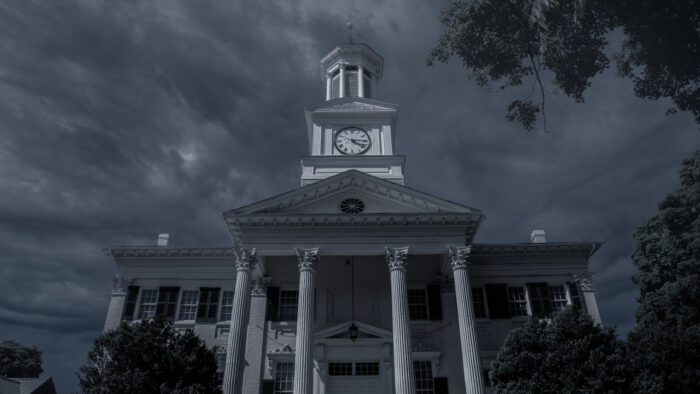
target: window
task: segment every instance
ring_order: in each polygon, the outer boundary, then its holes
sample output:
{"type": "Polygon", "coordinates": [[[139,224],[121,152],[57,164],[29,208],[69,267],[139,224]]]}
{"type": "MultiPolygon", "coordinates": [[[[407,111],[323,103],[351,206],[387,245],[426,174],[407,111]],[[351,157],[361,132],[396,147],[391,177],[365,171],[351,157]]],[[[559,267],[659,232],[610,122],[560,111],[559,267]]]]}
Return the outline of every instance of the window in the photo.
{"type": "Polygon", "coordinates": [[[328,373],[331,376],[375,376],[379,375],[379,362],[329,362],[328,373]]]}
{"type": "Polygon", "coordinates": [[[178,320],[195,320],[197,312],[198,301],[198,297],[199,293],[197,290],[192,291],[184,290],[182,296],[181,305],[178,320]]]}
{"type": "Polygon", "coordinates": [[[511,316],[528,316],[527,306],[527,302],[524,288],[520,286],[507,287],[508,300],[509,304],[509,309],[511,316]]]}
{"type": "Polygon", "coordinates": [[[221,310],[220,321],[230,321],[232,317],[232,308],[233,304],[234,292],[230,291],[224,291],[222,297],[222,305],[221,310]]]}
{"type": "Polygon", "coordinates": [[[156,311],[156,315],[159,316],[165,317],[166,320],[174,320],[176,311],[179,292],[179,287],[160,287],[158,294],[158,302],[156,311]]]}
{"type": "Polygon", "coordinates": [[[549,286],[549,296],[551,308],[553,312],[559,311],[564,309],[568,304],[568,303],[564,286],[549,286]]]}
{"type": "Polygon", "coordinates": [[[431,362],[424,360],[413,361],[415,378],[416,394],[434,394],[434,389],[431,362]]]}
{"type": "Polygon", "coordinates": [[[197,319],[205,321],[211,321],[215,320],[217,316],[217,311],[219,298],[220,288],[200,288],[199,303],[197,311],[197,319]]]}
{"type": "Polygon", "coordinates": [[[154,289],[144,289],[142,292],[141,297],[138,318],[141,319],[151,319],[155,317],[158,295],[158,290],[154,289]]]}
{"type": "Polygon", "coordinates": [[[139,291],[139,286],[128,286],[126,301],[124,310],[123,319],[127,320],[129,321],[133,319],[134,313],[136,309],[136,305],[139,291]]]}
{"type": "Polygon", "coordinates": [[[328,374],[331,376],[349,376],[353,375],[353,362],[330,362],[329,365],[329,369],[328,374]]]}
{"type": "Polygon", "coordinates": [[[426,291],[423,289],[408,289],[408,302],[409,316],[410,320],[428,320],[428,312],[426,291]]]}
{"type": "Polygon", "coordinates": [[[379,362],[357,362],[355,365],[355,375],[362,376],[374,376],[379,375],[379,362]]]}
{"type": "Polygon", "coordinates": [[[276,366],[274,384],[274,394],[289,394],[293,393],[294,364],[295,363],[289,362],[277,362],[276,366]]]}
{"type": "Polygon", "coordinates": [[[297,321],[298,295],[298,290],[280,290],[279,315],[279,321],[297,321]]]}
{"type": "Polygon", "coordinates": [[[472,299],[474,311],[475,318],[487,318],[486,306],[484,294],[482,288],[472,288],[472,299]]]}
{"type": "Polygon", "coordinates": [[[217,371],[216,369],[217,377],[217,381],[220,389],[223,384],[226,362],[226,352],[218,352],[217,355],[217,371]]]}

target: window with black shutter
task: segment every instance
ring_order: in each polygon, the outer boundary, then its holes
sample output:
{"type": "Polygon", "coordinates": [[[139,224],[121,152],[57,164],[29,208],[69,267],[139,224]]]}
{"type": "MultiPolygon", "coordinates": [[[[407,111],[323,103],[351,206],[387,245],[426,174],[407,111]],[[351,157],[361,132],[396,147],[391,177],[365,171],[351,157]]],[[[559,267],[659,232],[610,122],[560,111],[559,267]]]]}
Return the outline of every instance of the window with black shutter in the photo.
{"type": "Polygon", "coordinates": [[[435,377],[434,380],[434,394],[449,394],[448,387],[448,381],[447,377],[435,377]]]}
{"type": "Polygon", "coordinates": [[[536,317],[542,318],[550,315],[551,311],[550,301],[548,291],[548,286],[546,282],[541,283],[529,283],[527,284],[531,308],[532,308],[532,315],[536,317]]]}
{"type": "Polygon", "coordinates": [[[430,316],[430,320],[442,320],[442,309],[441,302],[440,285],[427,285],[428,304],[428,308],[430,316]]]}
{"type": "Polygon", "coordinates": [[[134,313],[136,307],[139,290],[139,286],[128,286],[125,306],[123,315],[123,319],[129,321],[133,320],[134,313]]]}
{"type": "Polygon", "coordinates": [[[156,315],[164,318],[167,320],[174,320],[177,304],[179,291],[179,287],[160,287],[159,289],[157,306],[156,311],[156,315]]]}
{"type": "Polygon", "coordinates": [[[262,394],[274,394],[274,380],[262,380],[262,394]]]}
{"type": "Polygon", "coordinates": [[[267,286],[267,303],[266,320],[271,321],[279,321],[279,305],[280,287],[267,286]]]}
{"type": "Polygon", "coordinates": [[[567,282],[567,283],[569,290],[569,294],[571,301],[572,305],[576,308],[582,308],[582,305],[579,291],[578,290],[576,283],[572,282],[567,282]]]}
{"type": "Polygon", "coordinates": [[[217,311],[219,299],[220,288],[200,288],[200,295],[197,313],[197,321],[215,321],[217,317],[217,311]]]}
{"type": "Polygon", "coordinates": [[[506,284],[486,284],[485,286],[489,315],[491,319],[508,319],[512,317],[509,310],[509,305],[506,284]]]}

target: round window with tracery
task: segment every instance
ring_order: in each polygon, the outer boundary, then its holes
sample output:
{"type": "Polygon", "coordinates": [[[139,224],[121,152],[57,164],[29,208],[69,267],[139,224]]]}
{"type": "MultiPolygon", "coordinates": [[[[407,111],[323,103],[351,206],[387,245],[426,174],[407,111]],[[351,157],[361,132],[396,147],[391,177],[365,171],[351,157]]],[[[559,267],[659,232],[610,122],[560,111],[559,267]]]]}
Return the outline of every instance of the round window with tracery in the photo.
{"type": "Polygon", "coordinates": [[[361,213],[364,209],[364,204],[361,200],[354,198],[349,198],[342,201],[340,205],[341,211],[345,213],[361,213]]]}

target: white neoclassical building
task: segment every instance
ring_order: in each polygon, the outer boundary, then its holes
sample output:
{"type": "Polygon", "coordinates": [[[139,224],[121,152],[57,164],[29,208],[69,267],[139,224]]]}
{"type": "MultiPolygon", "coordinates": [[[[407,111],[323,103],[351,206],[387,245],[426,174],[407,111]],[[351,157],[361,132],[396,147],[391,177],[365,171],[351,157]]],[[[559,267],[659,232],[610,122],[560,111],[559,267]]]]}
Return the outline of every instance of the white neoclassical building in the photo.
{"type": "Polygon", "coordinates": [[[294,190],[223,213],[233,244],[223,247],[182,247],[169,245],[166,233],[152,246],[117,246],[104,249],[115,261],[117,271],[104,330],[116,327],[121,320],[133,321],[161,316],[182,330],[190,329],[219,350],[223,393],[292,393],[301,394],[370,393],[431,394],[488,392],[486,372],[509,331],[532,318],[544,318],[569,304],[579,305],[600,321],[587,263],[601,245],[595,242],[547,242],[543,230],[532,231],[530,243],[482,244],[472,243],[483,219],[482,211],[404,186],[404,156],[396,155],[398,105],[372,99],[373,85],[382,78],[383,58],[367,45],[350,43],[337,46],[321,59],[322,78],[326,87],[325,101],[306,110],[310,154],[301,158],[301,186],[294,190]]]}

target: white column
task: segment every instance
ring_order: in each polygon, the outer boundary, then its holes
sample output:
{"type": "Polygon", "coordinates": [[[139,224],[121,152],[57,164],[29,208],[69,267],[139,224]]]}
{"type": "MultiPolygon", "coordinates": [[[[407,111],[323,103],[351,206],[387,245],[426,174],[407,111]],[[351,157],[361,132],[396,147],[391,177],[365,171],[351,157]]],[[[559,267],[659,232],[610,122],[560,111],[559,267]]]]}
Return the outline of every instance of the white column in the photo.
{"type": "Polygon", "coordinates": [[[360,66],[358,66],[358,96],[361,97],[365,97],[364,92],[364,77],[363,68],[360,64],[360,66]]]}
{"type": "Polygon", "coordinates": [[[346,65],[344,64],[340,64],[339,67],[340,68],[339,75],[339,97],[341,98],[345,97],[345,69],[346,65]]]}
{"type": "Polygon", "coordinates": [[[581,295],[582,301],[587,311],[593,320],[598,324],[602,324],[602,322],[598,308],[593,285],[593,274],[589,272],[574,274],[574,278],[581,295]]]}
{"type": "Polygon", "coordinates": [[[312,394],[313,386],[313,364],[312,366],[313,338],[314,286],[315,268],[318,259],[318,248],[313,249],[296,249],[297,258],[300,273],[298,307],[296,341],[296,347],[294,371],[294,394],[312,394]]]}
{"type": "Polygon", "coordinates": [[[449,250],[451,265],[453,270],[455,286],[455,291],[457,306],[460,337],[466,393],[473,394],[483,394],[484,390],[479,348],[477,339],[471,289],[468,270],[469,256],[471,246],[455,248],[450,246],[449,250]]]}
{"type": "Polygon", "coordinates": [[[266,287],[267,285],[264,278],[261,277],[252,279],[251,288],[251,297],[249,310],[249,318],[245,346],[245,367],[242,380],[243,384],[243,393],[259,393],[262,378],[263,364],[265,356],[265,334],[264,329],[267,304],[266,287]]]}
{"type": "Polygon", "coordinates": [[[242,380],[245,363],[244,356],[245,352],[247,328],[249,316],[250,293],[251,289],[251,270],[256,260],[256,249],[249,250],[240,250],[236,251],[236,264],[237,272],[227,349],[226,363],[222,391],[225,394],[240,394],[242,389],[242,380]]]}
{"type": "Polygon", "coordinates": [[[394,355],[394,378],[396,394],[413,394],[415,390],[412,356],[411,335],[408,306],[406,276],[407,257],[408,247],[392,248],[386,247],[386,260],[390,271],[392,303],[392,320],[394,355]]]}
{"type": "Polygon", "coordinates": [[[331,100],[332,86],[332,77],[331,73],[327,73],[326,78],[326,101],[331,100]]]}
{"type": "Polygon", "coordinates": [[[117,274],[112,281],[112,287],[111,296],[103,331],[106,332],[119,327],[124,311],[129,283],[131,282],[131,279],[122,277],[117,274]]]}

